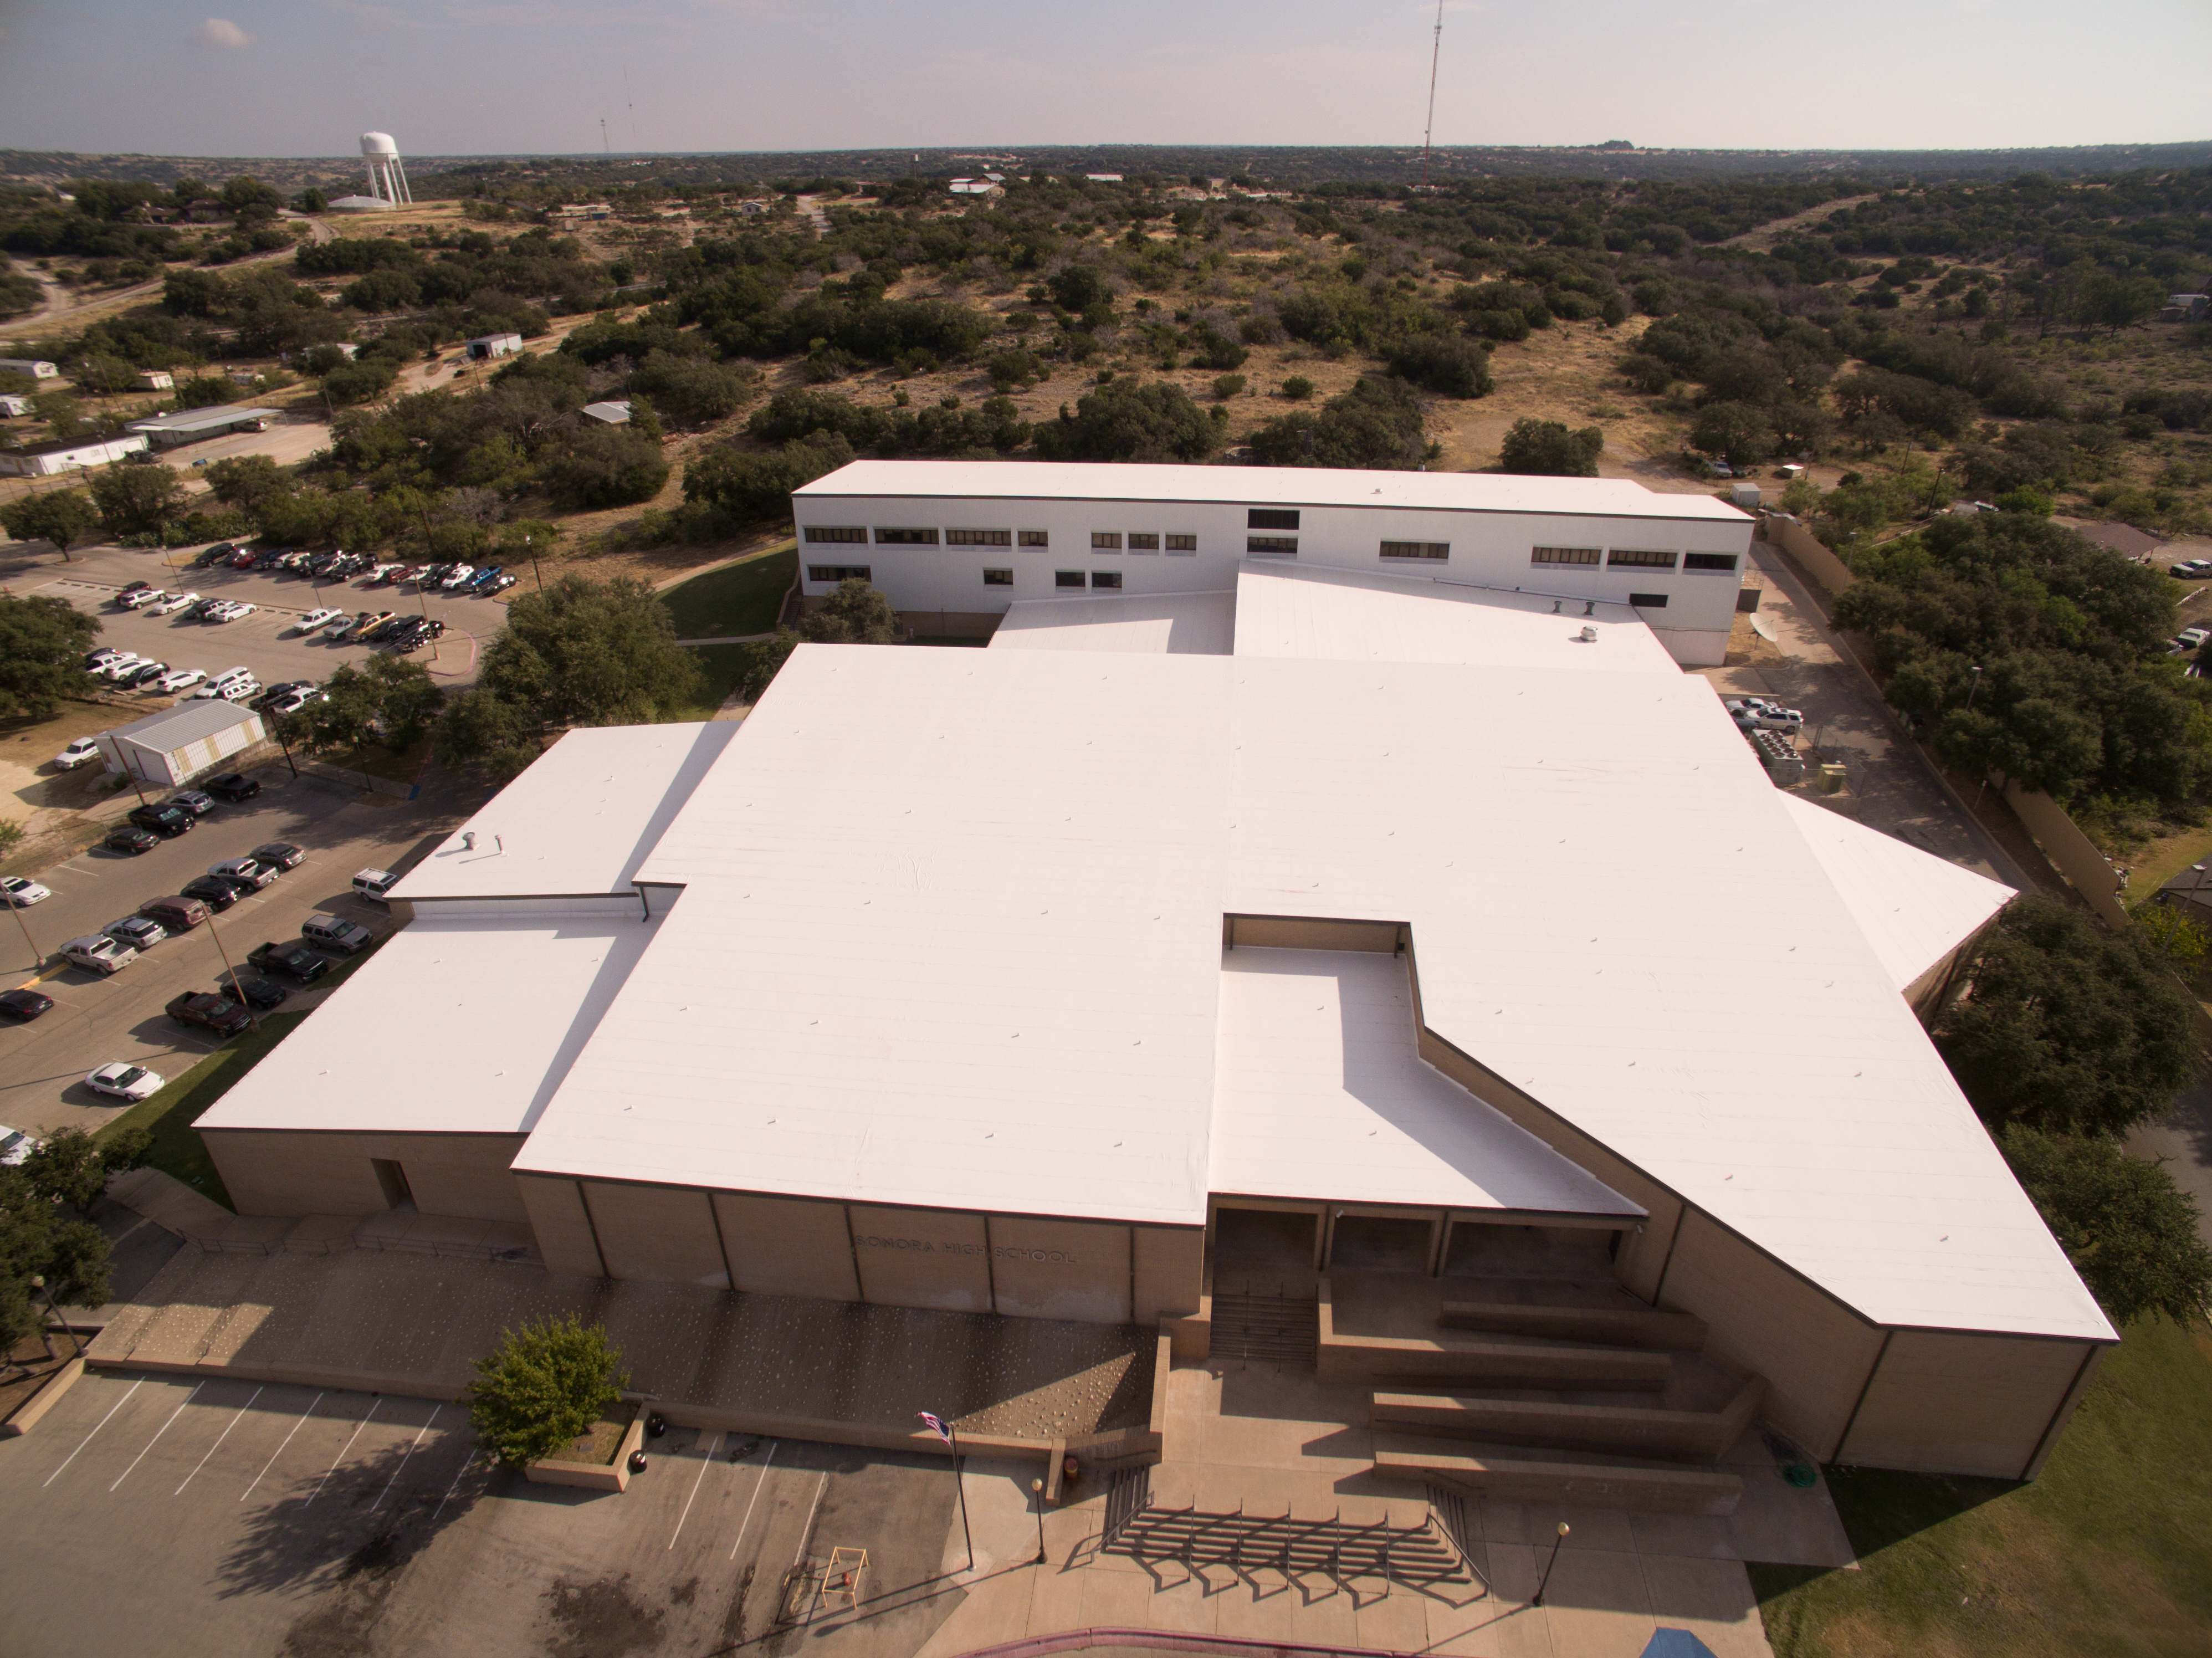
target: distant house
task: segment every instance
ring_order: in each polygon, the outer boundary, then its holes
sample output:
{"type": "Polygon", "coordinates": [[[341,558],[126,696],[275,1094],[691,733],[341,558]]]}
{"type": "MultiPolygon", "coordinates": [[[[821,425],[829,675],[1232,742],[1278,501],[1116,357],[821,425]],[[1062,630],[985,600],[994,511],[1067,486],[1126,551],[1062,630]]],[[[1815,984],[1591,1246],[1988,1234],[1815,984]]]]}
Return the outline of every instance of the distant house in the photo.
{"type": "Polygon", "coordinates": [[[131,422],[125,429],[157,446],[167,447],[203,440],[243,430],[263,431],[276,416],[274,410],[247,405],[218,405],[157,416],[131,422]]]}
{"type": "Polygon", "coordinates": [[[982,196],[996,192],[1000,186],[984,179],[957,178],[950,181],[949,191],[954,194],[982,196]]]}
{"type": "Polygon", "coordinates": [[[580,412],[586,416],[606,424],[616,425],[628,423],[631,418],[631,404],[626,400],[606,400],[584,405],[580,412]]]}
{"type": "Polygon", "coordinates": [[[2212,922],[2212,865],[2198,862],[2166,882],[2156,895],[2156,900],[2201,922],[2212,922]]]}
{"type": "Polygon", "coordinates": [[[523,337],[518,333],[508,332],[474,337],[465,343],[465,355],[471,360],[486,361],[519,351],[523,348],[523,337]]]}
{"type": "Polygon", "coordinates": [[[2209,311],[2212,311],[2212,297],[2203,294],[2178,294],[2168,295],[2159,314],[2159,320],[2172,322],[2205,320],[2209,311]]]}
{"type": "Polygon", "coordinates": [[[1094,182],[1123,182],[1123,175],[1118,173],[1091,173],[1085,175],[1087,180],[1094,182]]]}
{"type": "Polygon", "coordinates": [[[173,375],[166,370],[149,370],[139,373],[134,379],[134,389],[144,391],[173,390],[174,386],[173,375]]]}
{"type": "Polygon", "coordinates": [[[0,358],[0,372],[11,372],[26,375],[35,380],[58,379],[60,372],[55,363],[42,360],[0,358]]]}
{"type": "Polygon", "coordinates": [[[118,460],[128,454],[149,448],[148,437],[136,434],[123,436],[72,440],[35,446],[26,449],[0,453],[0,473],[27,477],[48,477],[118,460]]]}
{"type": "Polygon", "coordinates": [[[32,412],[32,404],[27,398],[15,394],[0,394],[0,416],[11,418],[27,416],[32,412]]]}
{"type": "Polygon", "coordinates": [[[390,210],[398,204],[376,197],[357,194],[350,194],[332,199],[328,203],[326,210],[342,213],[375,212],[390,210]]]}

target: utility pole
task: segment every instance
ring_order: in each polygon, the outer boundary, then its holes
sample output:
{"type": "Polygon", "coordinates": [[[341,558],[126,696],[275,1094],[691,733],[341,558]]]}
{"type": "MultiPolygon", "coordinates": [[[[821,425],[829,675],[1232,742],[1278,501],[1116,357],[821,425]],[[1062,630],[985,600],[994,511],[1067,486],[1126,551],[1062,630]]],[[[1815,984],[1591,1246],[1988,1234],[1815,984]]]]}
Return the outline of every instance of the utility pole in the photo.
{"type": "Polygon", "coordinates": [[[1433,126],[1433,112],[1438,63],[1440,59],[1441,30],[1443,0],[1438,0],[1437,17],[1433,33],[1431,80],[1429,95],[1427,119],[1425,131],[1422,179],[1422,187],[1425,190],[1429,184],[1430,155],[1433,126]]]}

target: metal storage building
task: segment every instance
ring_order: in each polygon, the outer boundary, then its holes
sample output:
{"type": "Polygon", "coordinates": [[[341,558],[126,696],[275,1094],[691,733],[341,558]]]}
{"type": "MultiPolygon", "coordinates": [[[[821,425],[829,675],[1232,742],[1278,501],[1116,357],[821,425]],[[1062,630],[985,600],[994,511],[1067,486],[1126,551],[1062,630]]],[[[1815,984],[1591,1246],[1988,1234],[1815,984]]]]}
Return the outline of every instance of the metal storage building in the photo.
{"type": "Polygon", "coordinates": [[[221,698],[197,698],[99,736],[107,768],[161,788],[178,786],[264,741],[266,733],[258,713],[221,698]]]}

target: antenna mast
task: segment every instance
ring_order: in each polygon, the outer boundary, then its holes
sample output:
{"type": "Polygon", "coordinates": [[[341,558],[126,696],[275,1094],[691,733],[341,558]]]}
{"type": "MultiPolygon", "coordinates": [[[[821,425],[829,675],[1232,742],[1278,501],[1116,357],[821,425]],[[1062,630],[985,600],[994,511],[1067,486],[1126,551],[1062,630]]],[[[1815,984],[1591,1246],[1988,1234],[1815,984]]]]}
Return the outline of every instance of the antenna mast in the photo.
{"type": "Polygon", "coordinates": [[[605,118],[601,118],[603,142],[603,149],[606,154],[611,155],[611,143],[608,138],[605,118]]]}
{"type": "Polygon", "coordinates": [[[1433,129],[1433,114],[1438,62],[1440,58],[1441,26],[1443,0],[1438,0],[1432,52],[1431,80],[1429,95],[1427,121],[1425,126],[1422,186],[1425,191],[1429,183],[1431,141],[1433,129]]]}
{"type": "Polygon", "coordinates": [[[635,118],[635,106],[630,94],[626,62],[623,66],[623,75],[625,94],[625,100],[632,128],[634,149],[641,150],[641,146],[635,118]]]}

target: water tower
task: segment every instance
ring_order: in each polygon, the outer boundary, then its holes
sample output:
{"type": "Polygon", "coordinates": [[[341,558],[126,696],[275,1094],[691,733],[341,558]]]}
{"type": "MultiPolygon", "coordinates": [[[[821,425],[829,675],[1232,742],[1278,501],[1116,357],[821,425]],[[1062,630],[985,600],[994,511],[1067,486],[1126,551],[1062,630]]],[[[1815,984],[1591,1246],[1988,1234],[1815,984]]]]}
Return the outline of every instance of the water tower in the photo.
{"type": "Polygon", "coordinates": [[[411,204],[411,196],[395,141],[388,133],[372,131],[362,134],[360,140],[361,152],[365,158],[371,197],[388,206],[411,204]]]}

